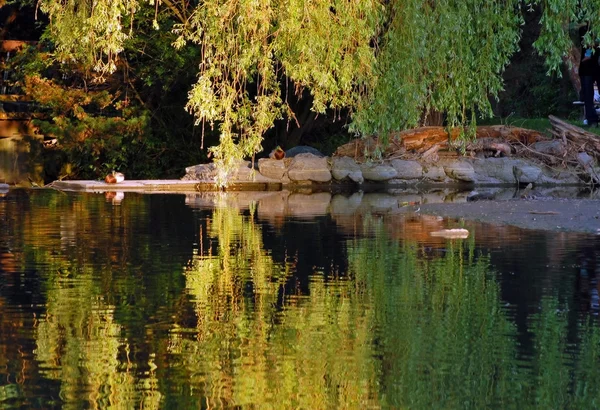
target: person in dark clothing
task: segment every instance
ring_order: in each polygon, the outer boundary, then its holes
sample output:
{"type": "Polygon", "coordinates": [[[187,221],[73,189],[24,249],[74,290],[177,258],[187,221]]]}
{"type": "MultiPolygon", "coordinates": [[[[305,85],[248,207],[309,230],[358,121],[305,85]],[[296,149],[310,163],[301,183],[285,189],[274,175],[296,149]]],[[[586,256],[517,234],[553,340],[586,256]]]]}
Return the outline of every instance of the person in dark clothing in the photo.
{"type": "Polygon", "coordinates": [[[581,81],[581,98],[584,102],[585,118],[584,125],[590,126],[594,125],[598,126],[599,119],[595,109],[594,98],[594,85],[600,78],[600,65],[598,61],[600,54],[600,49],[588,46],[585,46],[583,38],[588,29],[587,25],[580,28],[579,33],[581,44],[581,58],[579,66],[579,74],[581,81]]]}

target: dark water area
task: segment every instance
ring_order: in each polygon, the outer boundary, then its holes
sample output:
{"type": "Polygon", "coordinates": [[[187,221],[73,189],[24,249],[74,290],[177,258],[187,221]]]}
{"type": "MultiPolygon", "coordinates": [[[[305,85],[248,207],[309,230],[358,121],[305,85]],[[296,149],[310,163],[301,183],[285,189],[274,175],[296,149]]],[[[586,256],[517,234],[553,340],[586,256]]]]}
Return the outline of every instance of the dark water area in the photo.
{"type": "Polygon", "coordinates": [[[600,408],[600,236],[576,233],[538,231],[416,214],[357,209],[339,212],[312,206],[310,197],[297,210],[278,203],[246,201],[241,194],[215,194],[208,203],[193,196],[125,194],[124,198],[101,194],[75,194],[44,190],[14,190],[0,197],[0,409],[61,408],[423,408],[537,408],[600,408]],[[430,234],[446,227],[468,229],[468,239],[448,239],[430,234]]]}

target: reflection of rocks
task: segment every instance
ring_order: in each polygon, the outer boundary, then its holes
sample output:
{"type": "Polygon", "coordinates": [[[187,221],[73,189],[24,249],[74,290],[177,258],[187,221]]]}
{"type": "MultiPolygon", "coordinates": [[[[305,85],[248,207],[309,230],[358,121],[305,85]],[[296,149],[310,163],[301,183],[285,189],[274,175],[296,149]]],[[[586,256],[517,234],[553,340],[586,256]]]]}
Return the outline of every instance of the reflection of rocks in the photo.
{"type": "Polygon", "coordinates": [[[398,199],[402,196],[398,196],[382,193],[371,193],[363,196],[362,204],[364,208],[366,208],[376,212],[391,212],[399,208],[399,203],[398,199]]]}
{"type": "MultiPolygon", "coordinates": [[[[257,161],[257,169],[253,169],[249,161],[241,161],[238,167],[231,172],[229,182],[241,184],[250,182],[267,183],[278,183],[284,186],[300,186],[308,184],[329,185],[352,183],[359,185],[382,184],[389,187],[425,185],[436,186],[497,186],[509,185],[514,186],[531,183],[535,186],[581,185],[583,180],[595,179],[600,173],[596,164],[581,158],[580,174],[570,169],[554,170],[525,159],[503,157],[497,158],[445,157],[432,164],[421,161],[397,159],[373,162],[358,163],[352,158],[346,156],[329,158],[306,153],[299,153],[292,157],[287,157],[282,160],[264,158],[257,161]],[[582,174],[581,166],[587,171],[582,174]]],[[[216,170],[214,164],[204,164],[186,168],[186,174],[182,179],[215,183],[216,170]]],[[[247,189],[251,188],[251,184],[246,184],[247,189]]]]}
{"type": "Polygon", "coordinates": [[[288,198],[288,215],[295,217],[313,217],[316,215],[323,215],[327,214],[330,202],[331,202],[331,194],[327,192],[319,192],[321,193],[307,194],[292,193],[288,198]]]}
{"type": "MultiPolygon", "coordinates": [[[[438,189],[426,192],[394,190],[372,193],[356,192],[350,195],[340,194],[333,195],[328,192],[302,193],[285,190],[279,191],[243,191],[223,193],[219,192],[204,192],[186,196],[186,204],[192,208],[209,209],[225,207],[242,210],[249,209],[252,205],[256,208],[258,216],[262,219],[271,220],[275,217],[301,217],[330,214],[335,215],[346,215],[365,212],[388,213],[405,213],[412,206],[423,204],[448,203],[462,203],[473,200],[478,195],[478,191],[464,191],[449,189],[438,189]]],[[[499,189],[490,188],[484,191],[486,199],[509,199],[514,197],[518,191],[514,189],[499,189]]]]}
{"type": "MultiPolygon", "coordinates": [[[[477,206],[478,212],[466,211],[464,218],[477,218],[487,214],[501,203],[516,207],[521,207],[521,201],[509,201],[521,197],[519,190],[514,188],[483,187],[475,190],[466,191],[443,188],[422,192],[414,190],[406,191],[396,190],[383,193],[372,193],[356,192],[350,195],[342,194],[332,195],[328,192],[308,193],[299,193],[286,190],[266,192],[250,191],[227,192],[205,192],[186,196],[186,204],[191,207],[204,209],[225,208],[245,211],[252,208],[259,220],[280,228],[287,218],[310,218],[321,215],[329,215],[340,225],[353,229],[361,229],[361,220],[367,215],[381,217],[399,218],[405,226],[409,226],[411,216],[419,215],[420,220],[415,222],[419,231],[428,237],[430,232],[448,227],[433,218],[424,227],[421,213],[435,214],[435,209],[444,210],[447,205],[459,210],[463,207],[477,206]],[[474,204],[473,201],[495,200],[474,204]]],[[[554,188],[534,188],[529,191],[529,195],[536,197],[559,198],[563,197],[572,198],[577,196],[576,186],[564,190],[554,188]]],[[[539,219],[524,212],[502,211],[507,215],[522,218],[528,221],[539,219]]],[[[541,200],[539,201],[526,201],[525,206],[532,208],[553,202],[541,200]]],[[[387,230],[396,231],[398,227],[385,225],[387,230]]],[[[397,231],[397,235],[407,235],[408,231],[404,232],[397,231]]],[[[597,218],[590,223],[597,223],[597,218]]]]}
{"type": "Polygon", "coordinates": [[[361,204],[364,193],[360,192],[356,192],[348,197],[343,195],[334,195],[331,201],[330,211],[332,215],[340,215],[351,214],[355,213],[361,204]]]}

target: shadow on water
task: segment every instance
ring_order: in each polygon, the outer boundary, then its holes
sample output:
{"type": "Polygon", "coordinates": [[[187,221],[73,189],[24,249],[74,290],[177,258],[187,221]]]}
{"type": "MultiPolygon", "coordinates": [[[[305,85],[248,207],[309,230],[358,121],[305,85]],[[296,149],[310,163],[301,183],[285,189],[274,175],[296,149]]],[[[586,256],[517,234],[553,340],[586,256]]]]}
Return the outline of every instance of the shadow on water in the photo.
{"type": "Polygon", "coordinates": [[[410,210],[411,197],[385,194],[333,197],[267,193],[252,198],[241,193],[184,196],[125,194],[124,199],[101,195],[15,190],[0,199],[0,408],[201,408],[260,407],[295,408],[596,408],[600,399],[600,334],[597,297],[600,249],[596,236],[563,232],[559,234],[422,215],[410,210]],[[467,240],[431,236],[431,232],[448,228],[469,229],[467,240]]]}

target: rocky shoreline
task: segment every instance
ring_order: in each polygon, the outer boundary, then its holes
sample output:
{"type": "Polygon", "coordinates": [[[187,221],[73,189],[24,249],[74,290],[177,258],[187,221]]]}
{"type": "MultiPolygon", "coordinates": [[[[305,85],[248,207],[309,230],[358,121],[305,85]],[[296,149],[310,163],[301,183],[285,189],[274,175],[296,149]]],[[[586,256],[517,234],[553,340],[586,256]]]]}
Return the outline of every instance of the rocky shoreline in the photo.
{"type": "MultiPolygon", "coordinates": [[[[240,161],[238,165],[229,175],[229,184],[240,185],[251,183],[280,184],[282,189],[296,186],[341,185],[351,185],[358,189],[363,185],[378,184],[388,187],[403,186],[462,186],[466,187],[489,186],[517,186],[531,184],[535,186],[585,186],[586,182],[578,174],[576,170],[567,168],[554,168],[526,159],[505,157],[475,158],[466,157],[442,158],[433,163],[423,161],[396,159],[365,162],[361,163],[348,156],[321,157],[310,153],[303,153],[290,158],[278,159],[261,158],[254,165],[249,161],[240,161]]],[[[186,168],[186,173],[181,179],[185,181],[197,181],[210,184],[216,182],[217,170],[213,163],[196,165],[186,168]]]]}

